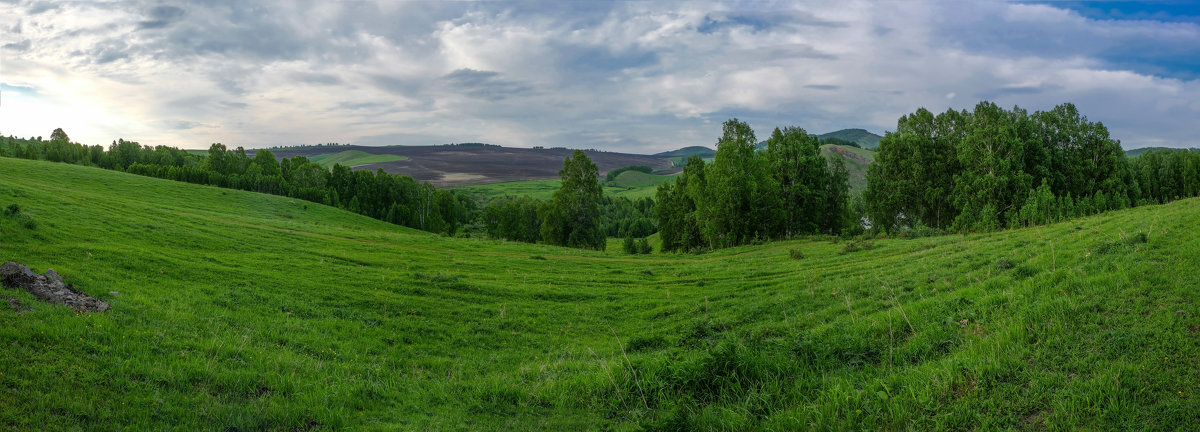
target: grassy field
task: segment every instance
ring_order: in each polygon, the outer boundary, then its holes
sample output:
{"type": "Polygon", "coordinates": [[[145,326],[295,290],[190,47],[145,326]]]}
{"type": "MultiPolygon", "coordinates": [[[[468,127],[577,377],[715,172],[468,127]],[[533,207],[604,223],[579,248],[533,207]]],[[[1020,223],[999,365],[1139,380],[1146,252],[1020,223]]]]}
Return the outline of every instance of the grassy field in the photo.
{"type": "Polygon", "coordinates": [[[19,314],[0,304],[0,429],[166,429],[281,430],[346,429],[455,430],[970,430],[1197,430],[1200,426],[1200,289],[1200,200],[1194,199],[1029,229],[978,235],[866,241],[802,240],[743,247],[705,254],[633,256],[423,234],[324,206],[278,197],[178,183],[77,166],[0,158],[0,207],[18,203],[24,217],[0,217],[0,259],[27,263],[40,273],[51,267],[78,288],[113,304],[109,313],[81,315],[14,290],[0,292],[34,308],[19,314]]]}
{"type": "MultiPolygon", "coordinates": [[[[536,199],[549,200],[560,187],[562,181],[555,179],[535,180],[493,183],[458,187],[457,190],[465,193],[490,197],[517,196],[529,196],[536,199]]],[[[649,174],[633,171],[627,171],[618,175],[616,185],[603,185],[603,192],[606,196],[623,197],[635,200],[646,197],[654,198],[658,184],[673,179],[675,175],[667,175],[649,174]]]]}
{"type": "Polygon", "coordinates": [[[317,155],[308,159],[326,168],[330,168],[337,164],[350,167],[367,164],[407,160],[407,157],[389,154],[372,154],[357,150],[349,150],[336,153],[332,153],[317,155]]]}

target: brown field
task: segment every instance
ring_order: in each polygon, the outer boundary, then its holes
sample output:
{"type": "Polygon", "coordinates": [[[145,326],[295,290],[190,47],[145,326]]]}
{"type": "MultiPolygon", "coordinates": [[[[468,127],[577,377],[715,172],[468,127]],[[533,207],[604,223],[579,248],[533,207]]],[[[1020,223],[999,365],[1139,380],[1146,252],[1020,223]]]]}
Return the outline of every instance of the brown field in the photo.
{"type": "MultiPolygon", "coordinates": [[[[271,151],[279,158],[297,156],[313,156],[350,150],[357,150],[372,154],[393,154],[407,157],[409,160],[361,165],[353,168],[373,171],[381,167],[387,173],[408,175],[420,181],[428,181],[439,187],[448,187],[511,181],[557,178],[565,159],[573,150],[559,148],[547,149],[516,148],[474,144],[457,145],[369,147],[365,146],[319,146],[286,148],[271,151]]],[[[601,175],[610,170],[631,165],[647,165],[657,170],[672,168],[672,163],[668,159],[656,156],[594,151],[584,151],[598,167],[601,175]]]]}

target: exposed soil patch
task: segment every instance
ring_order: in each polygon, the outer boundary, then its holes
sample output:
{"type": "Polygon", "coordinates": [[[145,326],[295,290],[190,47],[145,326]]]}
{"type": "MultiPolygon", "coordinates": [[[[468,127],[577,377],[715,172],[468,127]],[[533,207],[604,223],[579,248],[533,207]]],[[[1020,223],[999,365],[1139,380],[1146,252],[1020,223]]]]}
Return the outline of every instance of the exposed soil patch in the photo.
{"type": "MultiPolygon", "coordinates": [[[[84,312],[105,312],[111,307],[105,302],[87,295],[77,290],[70,284],[64,284],[62,278],[52,269],[48,269],[44,275],[34,273],[28,266],[13,262],[6,262],[0,268],[0,275],[3,287],[11,289],[23,289],[39,299],[52,304],[64,304],[77,311],[84,312]]],[[[17,310],[20,304],[16,299],[9,299],[9,306],[17,310]]]]}
{"type": "MultiPolygon", "coordinates": [[[[357,150],[372,154],[388,154],[406,156],[408,160],[358,165],[352,169],[373,171],[380,168],[389,173],[408,175],[422,182],[428,181],[438,187],[448,187],[522,180],[556,179],[565,159],[573,150],[557,148],[547,149],[513,148],[490,145],[465,144],[461,145],[368,147],[363,146],[312,147],[272,150],[277,158],[297,156],[313,157],[320,154],[335,153],[350,150],[357,150]]],[[[597,166],[601,175],[611,170],[632,165],[645,165],[657,170],[671,168],[672,164],[668,159],[657,156],[595,151],[584,151],[597,166]]]]}

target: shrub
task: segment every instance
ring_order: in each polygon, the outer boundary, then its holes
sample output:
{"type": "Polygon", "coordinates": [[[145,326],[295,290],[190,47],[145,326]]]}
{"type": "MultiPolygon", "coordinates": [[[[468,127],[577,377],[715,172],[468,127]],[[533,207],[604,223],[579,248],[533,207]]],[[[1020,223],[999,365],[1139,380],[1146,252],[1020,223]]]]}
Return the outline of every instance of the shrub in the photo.
{"type": "Polygon", "coordinates": [[[862,250],[869,250],[873,248],[873,241],[865,238],[859,238],[845,243],[843,249],[838,253],[842,255],[855,252],[862,250]]]}
{"type": "Polygon", "coordinates": [[[5,216],[13,216],[21,212],[20,205],[13,203],[6,207],[4,211],[5,216]]]}
{"type": "Polygon", "coordinates": [[[649,254],[653,251],[652,247],[646,238],[642,238],[637,241],[637,253],[642,254],[649,254]]]}
{"type": "Polygon", "coordinates": [[[794,259],[798,260],[804,258],[804,256],[800,248],[793,248],[788,251],[790,259],[794,259]]]}
{"type": "Polygon", "coordinates": [[[622,250],[627,254],[634,254],[638,253],[634,239],[632,236],[627,236],[624,240],[622,246],[622,250]]]}

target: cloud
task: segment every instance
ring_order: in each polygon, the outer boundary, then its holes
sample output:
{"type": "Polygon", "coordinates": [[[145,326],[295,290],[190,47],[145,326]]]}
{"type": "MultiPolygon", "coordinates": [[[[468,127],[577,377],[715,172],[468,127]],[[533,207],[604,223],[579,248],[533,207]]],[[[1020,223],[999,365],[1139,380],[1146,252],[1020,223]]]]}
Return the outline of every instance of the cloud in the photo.
{"type": "Polygon", "coordinates": [[[645,152],[714,143],[729,116],[749,121],[763,137],[777,126],[797,125],[817,134],[854,126],[878,132],[893,128],[898,117],[918,109],[971,109],[981,98],[1038,111],[1071,101],[1092,119],[1102,121],[1127,145],[1199,145],[1200,89],[1200,24],[1170,8],[1103,13],[1067,3],[950,2],[728,3],[615,2],[349,2],[269,3],[222,1],[180,3],[156,0],[122,2],[0,3],[0,16],[19,17],[0,41],[5,57],[5,104],[0,110],[6,134],[43,135],[60,126],[81,142],[104,143],[121,136],[148,143],[201,147],[216,141],[249,147],[298,143],[421,144],[476,141],[513,145],[574,146],[645,152]]]}
{"type": "Polygon", "coordinates": [[[139,29],[160,29],[168,26],[182,19],[186,13],[184,9],[172,6],[157,6],[150,9],[147,14],[149,19],[138,24],[139,29]]]}
{"type": "Polygon", "coordinates": [[[5,49],[19,52],[23,52],[29,50],[31,46],[31,40],[25,39],[19,42],[15,42],[4,44],[2,47],[5,49]]]}
{"type": "Polygon", "coordinates": [[[496,102],[512,97],[526,95],[533,92],[533,88],[524,84],[500,78],[500,74],[493,71],[479,71],[465,68],[456,70],[443,76],[442,79],[448,83],[451,88],[472,98],[481,99],[496,102]]]}

